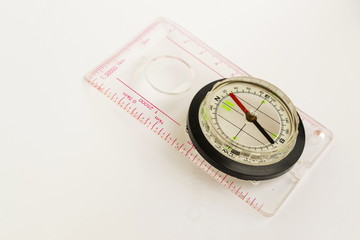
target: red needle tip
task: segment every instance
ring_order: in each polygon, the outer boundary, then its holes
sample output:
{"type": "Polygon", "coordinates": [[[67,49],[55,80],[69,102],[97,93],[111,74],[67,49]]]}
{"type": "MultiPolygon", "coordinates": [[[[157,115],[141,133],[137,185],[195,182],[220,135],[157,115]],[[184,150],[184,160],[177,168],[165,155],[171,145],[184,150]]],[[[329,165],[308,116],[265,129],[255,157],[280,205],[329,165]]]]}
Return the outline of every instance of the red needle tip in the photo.
{"type": "Polygon", "coordinates": [[[249,112],[246,108],[235,95],[236,94],[230,93],[229,95],[240,108],[245,114],[249,113],[249,112]]]}

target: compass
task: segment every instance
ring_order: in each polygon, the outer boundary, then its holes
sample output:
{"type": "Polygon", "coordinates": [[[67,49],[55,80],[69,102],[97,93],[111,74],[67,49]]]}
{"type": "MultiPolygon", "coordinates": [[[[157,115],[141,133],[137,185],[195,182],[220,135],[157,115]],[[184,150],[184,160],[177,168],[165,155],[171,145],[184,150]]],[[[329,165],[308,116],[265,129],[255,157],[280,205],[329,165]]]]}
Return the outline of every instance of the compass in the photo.
{"type": "Polygon", "coordinates": [[[214,81],[203,87],[195,96],[190,105],[187,122],[188,133],[195,147],[202,157],[217,169],[237,178],[248,180],[265,180],[277,177],[285,173],[295,164],[302,154],[305,143],[305,133],[303,124],[293,104],[286,94],[270,83],[253,77],[232,77],[214,81]]]}

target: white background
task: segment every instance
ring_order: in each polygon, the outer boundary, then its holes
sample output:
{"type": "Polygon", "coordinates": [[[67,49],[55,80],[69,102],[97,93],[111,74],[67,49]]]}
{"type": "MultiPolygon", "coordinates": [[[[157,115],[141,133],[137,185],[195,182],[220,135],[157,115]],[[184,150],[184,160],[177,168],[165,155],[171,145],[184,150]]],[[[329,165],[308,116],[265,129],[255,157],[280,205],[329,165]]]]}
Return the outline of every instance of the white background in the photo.
{"type": "Polygon", "coordinates": [[[36,1],[0,0],[0,239],[87,239],[292,239],[359,239],[360,190],[360,126],[359,100],[360,52],[360,2],[356,0],[300,1],[171,1],[167,0],[95,1],[36,1]],[[252,75],[270,81],[287,92],[297,106],[332,130],[335,137],[333,144],[324,157],[318,162],[276,215],[271,218],[262,217],[201,171],[168,147],[157,137],[141,126],[98,94],[92,95],[82,79],[85,74],[121,47],[155,19],[162,16],[169,17],[252,75]]]}

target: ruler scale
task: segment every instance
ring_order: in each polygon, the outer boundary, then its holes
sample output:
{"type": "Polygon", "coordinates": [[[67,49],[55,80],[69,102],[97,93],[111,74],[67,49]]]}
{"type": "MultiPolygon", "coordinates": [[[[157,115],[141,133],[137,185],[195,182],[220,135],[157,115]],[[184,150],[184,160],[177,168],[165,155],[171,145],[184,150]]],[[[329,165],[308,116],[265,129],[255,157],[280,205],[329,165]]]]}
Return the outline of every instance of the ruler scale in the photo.
{"type": "Polygon", "coordinates": [[[129,114],[156,135],[162,138],[169,146],[174,148],[209,175],[246,202],[250,206],[265,216],[270,216],[274,214],[307,171],[326,148],[332,140],[332,133],[316,121],[299,110],[300,115],[304,123],[307,136],[311,145],[306,145],[304,153],[300,160],[290,172],[276,179],[262,182],[251,182],[237,179],[227,175],[213,167],[197,153],[186,132],[186,119],[188,107],[192,98],[199,89],[210,81],[231,76],[247,76],[248,74],[185,30],[171,21],[164,19],[159,19],[147,28],[132,41],[117,53],[96,68],[85,77],[87,82],[129,114]],[[191,83],[191,87],[188,91],[174,95],[161,93],[151,86],[144,75],[149,65],[159,56],[170,56],[174,59],[180,59],[188,65],[194,73],[194,78],[191,83]]]}

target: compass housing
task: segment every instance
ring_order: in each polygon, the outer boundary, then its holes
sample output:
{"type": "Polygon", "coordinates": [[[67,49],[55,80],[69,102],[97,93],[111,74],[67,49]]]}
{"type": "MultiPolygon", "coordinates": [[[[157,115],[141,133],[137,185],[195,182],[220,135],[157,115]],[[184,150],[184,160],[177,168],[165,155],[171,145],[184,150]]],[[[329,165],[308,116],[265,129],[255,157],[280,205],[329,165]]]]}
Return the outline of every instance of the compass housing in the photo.
{"type": "MultiPolygon", "coordinates": [[[[232,77],[234,78],[221,79],[210,83],[201,89],[194,97],[190,105],[187,122],[189,135],[195,147],[205,160],[218,169],[230,175],[241,179],[252,180],[264,180],[274,178],[283,174],[289,170],[296,162],[300,157],[303,151],[305,143],[305,131],[301,120],[296,111],[295,107],[285,93],[273,85],[263,80],[250,77],[232,77]],[[281,105],[282,111],[287,117],[287,134],[286,142],[282,143],[281,135],[276,137],[277,141],[273,147],[270,142],[259,147],[251,147],[241,144],[244,137],[234,140],[227,135],[216,122],[216,115],[219,108],[220,104],[214,104],[214,99],[219,101],[219,90],[226,89],[228,85],[235,86],[252,86],[259,89],[263,89],[266,94],[271,95],[271,99],[281,105]]],[[[224,119],[234,125],[236,124],[224,119]]],[[[225,107],[230,111],[229,106],[225,107]]],[[[224,91],[226,97],[227,92],[224,91]]]]}

